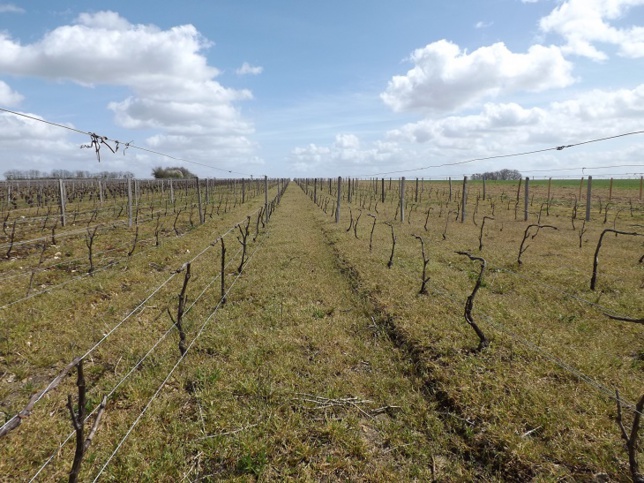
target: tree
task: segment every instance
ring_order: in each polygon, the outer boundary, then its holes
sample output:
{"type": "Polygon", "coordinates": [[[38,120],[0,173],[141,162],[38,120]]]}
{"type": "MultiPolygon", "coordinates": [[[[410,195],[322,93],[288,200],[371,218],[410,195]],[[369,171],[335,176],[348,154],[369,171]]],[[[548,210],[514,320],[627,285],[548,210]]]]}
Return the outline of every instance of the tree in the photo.
{"type": "Polygon", "coordinates": [[[187,169],[183,167],[170,167],[166,168],[160,167],[155,167],[152,171],[153,177],[157,179],[180,178],[192,178],[197,177],[187,169]]]}
{"type": "Polygon", "coordinates": [[[518,180],[522,179],[522,174],[517,170],[503,169],[496,171],[492,172],[478,173],[472,175],[471,178],[473,180],[480,180],[484,179],[489,180],[518,180]]]}

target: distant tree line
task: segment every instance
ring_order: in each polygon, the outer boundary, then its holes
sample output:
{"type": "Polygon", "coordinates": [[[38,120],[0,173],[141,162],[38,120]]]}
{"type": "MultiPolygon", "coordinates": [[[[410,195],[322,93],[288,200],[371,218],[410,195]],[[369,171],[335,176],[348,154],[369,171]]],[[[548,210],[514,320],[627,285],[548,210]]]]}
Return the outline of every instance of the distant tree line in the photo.
{"type": "Polygon", "coordinates": [[[34,169],[30,170],[18,170],[14,169],[3,172],[6,180],[26,180],[49,179],[74,179],[97,178],[113,179],[126,178],[134,178],[134,173],[127,171],[104,171],[92,173],[88,171],[79,170],[73,171],[61,169],[52,170],[51,172],[46,172],[34,169]]]}
{"type": "Polygon", "coordinates": [[[489,172],[473,174],[471,177],[472,180],[480,180],[484,179],[489,180],[518,180],[522,179],[522,174],[517,170],[504,169],[497,171],[489,172]]]}
{"type": "Polygon", "coordinates": [[[152,174],[155,179],[182,178],[195,178],[196,176],[191,172],[187,169],[183,167],[172,167],[164,168],[160,167],[156,167],[152,170],[152,174]]]}

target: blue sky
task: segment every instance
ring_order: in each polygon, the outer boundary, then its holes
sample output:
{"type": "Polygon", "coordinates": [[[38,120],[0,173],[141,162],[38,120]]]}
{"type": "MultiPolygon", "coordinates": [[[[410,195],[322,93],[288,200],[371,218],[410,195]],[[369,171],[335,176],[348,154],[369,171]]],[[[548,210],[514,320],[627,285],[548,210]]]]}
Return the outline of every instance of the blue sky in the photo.
{"type": "Polygon", "coordinates": [[[49,2],[37,0],[9,3],[0,1],[0,107],[184,159],[184,163],[139,149],[113,154],[102,148],[100,165],[91,149],[79,149],[90,137],[7,113],[0,113],[0,174],[10,169],[110,171],[131,170],[138,177],[149,177],[152,167],[182,164],[201,177],[248,174],[291,177],[399,175],[430,178],[465,175],[504,168],[517,169],[527,176],[637,176],[644,171],[644,134],[567,149],[425,169],[419,168],[505,154],[540,150],[644,129],[644,0],[494,0],[308,1],[187,0],[182,2],[115,1],[49,2]]]}

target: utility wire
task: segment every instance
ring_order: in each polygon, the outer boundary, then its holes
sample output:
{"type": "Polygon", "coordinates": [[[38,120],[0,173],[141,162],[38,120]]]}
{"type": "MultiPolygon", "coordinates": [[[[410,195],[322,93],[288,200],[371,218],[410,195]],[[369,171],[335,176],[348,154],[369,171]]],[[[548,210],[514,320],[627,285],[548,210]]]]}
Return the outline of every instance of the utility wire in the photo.
{"type": "Polygon", "coordinates": [[[594,170],[615,168],[628,167],[644,167],[644,164],[624,164],[620,165],[616,165],[593,167],[578,167],[564,168],[544,169],[522,170],[522,171],[530,173],[533,172],[550,172],[557,171],[555,172],[564,171],[570,171],[577,170],[581,169],[582,171],[589,170],[594,170]]]}
{"type": "MultiPolygon", "coordinates": [[[[177,329],[175,324],[171,324],[166,331],[155,343],[136,363],[125,376],[121,378],[105,397],[109,400],[116,391],[141,365],[168,335],[177,329]]],[[[75,433],[75,431],[71,431],[68,435],[66,439],[60,444],[58,450],[51,455],[33,476],[29,482],[33,482],[39,475],[51,462],[65,445],[69,442],[75,433]]],[[[205,293],[208,288],[221,276],[218,274],[201,293],[193,303],[184,313],[184,315],[190,311],[196,303],[205,293]]],[[[226,265],[227,269],[232,263],[237,261],[235,257],[241,252],[242,248],[240,248],[231,260],[226,265]]],[[[100,405],[98,405],[85,417],[89,419],[99,409],[100,405]]]]}
{"type": "MultiPolygon", "coordinates": [[[[85,359],[94,351],[125,322],[144,307],[151,298],[155,295],[175,277],[181,270],[176,270],[164,281],[158,286],[138,305],[132,310],[114,326],[96,343],[82,355],[80,359],[85,359]]],[[[214,244],[209,244],[199,253],[183,265],[184,266],[195,261],[214,246],[214,244]]],[[[48,392],[55,380],[52,380],[48,385],[45,390],[41,392],[39,396],[33,404],[35,406],[48,392]]],[[[233,231],[239,224],[239,223],[229,229],[223,234],[217,239],[223,238],[233,231]]],[[[15,416],[2,425],[2,429],[8,426],[15,416]]],[[[0,308],[1,309],[14,304],[12,303],[0,308]]],[[[255,210],[251,215],[252,216],[260,210],[255,210]]],[[[88,273],[81,276],[83,277],[91,275],[88,273]]],[[[66,283],[76,280],[72,279],[66,283]]],[[[28,297],[20,300],[24,300],[31,297],[28,297]]],[[[108,267],[112,265],[111,263],[108,267]]]]}
{"type": "MultiPolygon", "coordinates": [[[[588,144],[610,140],[633,135],[644,134],[644,130],[639,130],[616,135],[593,139],[570,144],[557,146],[536,150],[512,153],[495,155],[484,157],[475,158],[467,160],[425,166],[417,168],[382,172],[365,175],[361,177],[371,177],[392,174],[421,171],[429,169],[450,166],[454,166],[495,159],[524,156],[542,153],[552,151],[559,151],[570,148],[588,144]]],[[[569,168],[572,169],[583,169],[581,168],[569,168]]],[[[644,166],[644,165],[632,165],[635,166],[644,166]]],[[[590,168],[582,168],[585,169],[592,169],[590,168]]],[[[601,169],[599,168],[591,168],[594,169],[601,169]]]]}
{"type": "MultiPolygon", "coordinates": [[[[239,279],[243,272],[243,268],[237,275],[226,292],[225,296],[221,298],[212,312],[206,319],[199,330],[186,349],[186,352],[180,356],[180,357],[144,407],[142,411],[134,421],[118,444],[93,480],[95,483],[99,479],[109,464],[115,456],[139,422],[145,414],[153,402],[158,396],[174,372],[184,359],[194,344],[203,333],[207,325],[215,316],[222,305],[223,301],[239,279]]],[[[259,245],[250,256],[248,260],[247,265],[249,264],[257,252],[263,246],[259,245]]]]}
{"type": "Polygon", "coordinates": [[[181,158],[165,153],[135,145],[130,142],[125,142],[98,135],[90,131],[83,131],[66,125],[53,122],[37,117],[0,107],[0,111],[4,112],[53,126],[66,129],[84,135],[89,135],[92,140],[91,145],[84,145],[80,147],[95,147],[100,162],[99,149],[100,151],[100,144],[106,144],[111,151],[115,153],[120,145],[125,146],[125,149],[131,148],[186,163],[202,166],[219,171],[251,177],[255,176],[259,178],[259,176],[242,172],[220,168],[206,164],[181,158]],[[115,149],[108,145],[107,141],[113,142],[117,145],[115,149]]]}

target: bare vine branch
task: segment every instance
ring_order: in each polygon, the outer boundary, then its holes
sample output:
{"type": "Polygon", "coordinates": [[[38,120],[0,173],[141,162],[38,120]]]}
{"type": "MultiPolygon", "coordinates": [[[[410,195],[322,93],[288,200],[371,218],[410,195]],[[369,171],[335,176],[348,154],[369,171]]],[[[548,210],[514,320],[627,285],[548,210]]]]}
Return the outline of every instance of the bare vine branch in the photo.
{"type": "Polygon", "coordinates": [[[602,245],[603,238],[606,233],[611,232],[616,234],[614,235],[622,234],[620,235],[635,236],[644,236],[642,234],[635,232],[625,232],[617,230],[611,229],[604,229],[601,234],[598,241],[594,256],[593,265],[593,271],[590,284],[590,289],[594,291],[596,286],[597,276],[599,257],[599,251],[602,245]]]}
{"type": "Polygon", "coordinates": [[[644,483],[644,478],[639,472],[639,467],[636,457],[639,426],[642,412],[644,408],[644,394],[640,399],[636,405],[634,412],[634,417],[630,433],[628,434],[623,423],[621,401],[618,390],[616,390],[617,414],[616,420],[620,430],[622,438],[625,442],[629,458],[629,466],[633,483],[644,483]]]}
{"type": "Polygon", "coordinates": [[[422,279],[421,287],[419,293],[419,294],[426,295],[427,291],[426,285],[430,278],[426,273],[426,271],[429,260],[426,256],[425,250],[425,246],[424,241],[422,237],[415,235],[411,235],[420,241],[421,245],[421,252],[423,260],[422,279]]]}
{"type": "Polygon", "coordinates": [[[396,237],[394,232],[394,228],[392,224],[388,222],[384,223],[389,226],[391,228],[392,246],[391,254],[389,260],[386,267],[391,268],[393,265],[393,260],[396,242],[396,237]]]}
{"type": "Polygon", "coordinates": [[[521,258],[523,254],[527,249],[529,245],[525,246],[526,241],[530,235],[529,232],[532,227],[537,227],[537,231],[533,236],[532,234],[532,239],[534,239],[540,229],[544,228],[548,228],[552,229],[557,230],[557,227],[550,225],[529,224],[526,228],[519,250],[518,258],[517,259],[518,264],[522,264],[521,258]]]}
{"type": "Polygon", "coordinates": [[[473,305],[475,296],[481,285],[487,264],[486,260],[483,258],[474,256],[467,252],[463,251],[457,251],[456,254],[465,255],[473,261],[479,261],[481,264],[481,269],[473,290],[471,294],[468,298],[465,305],[465,311],[464,315],[467,323],[471,326],[479,338],[480,341],[476,351],[480,351],[489,346],[489,341],[478,325],[477,325],[472,316],[473,305]]]}

